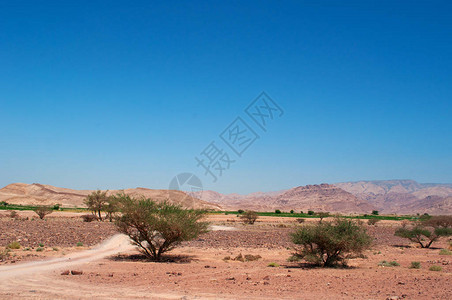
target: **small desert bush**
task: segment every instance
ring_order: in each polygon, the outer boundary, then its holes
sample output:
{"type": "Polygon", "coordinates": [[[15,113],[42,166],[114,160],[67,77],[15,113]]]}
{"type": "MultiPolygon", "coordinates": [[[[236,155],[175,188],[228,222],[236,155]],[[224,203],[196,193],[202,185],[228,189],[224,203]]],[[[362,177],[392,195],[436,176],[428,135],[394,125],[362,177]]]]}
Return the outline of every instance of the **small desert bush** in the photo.
{"type": "Polygon", "coordinates": [[[246,254],[244,257],[245,261],[256,261],[262,258],[260,255],[256,255],[246,254]]]}
{"type": "Polygon", "coordinates": [[[45,250],[43,249],[45,248],[39,247],[35,250],[38,252],[41,252],[45,250]]]}
{"type": "Polygon", "coordinates": [[[291,234],[292,242],[297,245],[302,245],[296,254],[309,262],[326,267],[330,267],[340,262],[345,264],[348,257],[360,255],[362,252],[370,247],[372,239],[367,233],[366,230],[362,224],[349,219],[337,218],[332,222],[324,222],[313,225],[301,227],[291,234]]]}
{"type": "Polygon", "coordinates": [[[376,225],[376,223],[380,221],[380,219],[369,219],[367,223],[369,225],[376,225]]]}
{"type": "Polygon", "coordinates": [[[9,217],[15,219],[19,217],[18,213],[15,211],[11,211],[9,215],[9,217]]]}
{"type": "Polygon", "coordinates": [[[18,241],[14,241],[10,243],[7,246],[7,248],[12,249],[20,249],[21,246],[19,242],[18,241]]]}
{"type": "Polygon", "coordinates": [[[442,269],[442,267],[440,266],[434,265],[430,267],[429,270],[432,271],[441,271],[442,269]]]}
{"type": "Polygon", "coordinates": [[[3,260],[7,259],[10,255],[10,249],[6,248],[1,250],[0,251],[0,261],[3,260]]]}
{"type": "Polygon", "coordinates": [[[317,216],[320,220],[321,223],[325,217],[326,218],[330,216],[330,213],[328,212],[320,212],[316,214],[317,216]]]}
{"type": "Polygon", "coordinates": [[[382,261],[377,265],[384,267],[391,267],[400,266],[400,264],[398,262],[394,261],[386,262],[388,261],[384,260],[382,261]]]}
{"type": "Polygon", "coordinates": [[[301,224],[302,223],[306,222],[305,221],[305,219],[303,218],[297,218],[296,221],[301,224]]]}
{"type": "Polygon", "coordinates": [[[82,215],[81,218],[82,218],[84,222],[90,222],[98,220],[98,217],[96,215],[92,214],[84,214],[86,215],[82,215]]]}
{"type": "Polygon", "coordinates": [[[270,263],[266,266],[271,267],[279,267],[280,265],[274,262],[270,263]]]}
{"type": "Polygon", "coordinates": [[[83,243],[81,242],[77,242],[76,246],[78,247],[82,247],[83,245],[83,243]]]}
{"type": "Polygon", "coordinates": [[[40,247],[44,247],[44,244],[43,243],[39,243],[38,246],[40,247]]]}
{"type": "Polygon", "coordinates": [[[254,255],[248,254],[242,255],[240,252],[240,254],[233,258],[232,259],[228,256],[222,259],[225,260],[231,260],[244,262],[249,261],[256,261],[262,258],[260,255],[254,255]]]}
{"type": "Polygon", "coordinates": [[[48,206],[37,206],[33,211],[38,215],[40,219],[44,219],[45,216],[52,213],[53,212],[53,208],[48,206]]]}
{"type": "Polygon", "coordinates": [[[441,249],[439,253],[441,255],[452,255],[452,251],[451,251],[447,249],[441,249]]]}
{"type": "Polygon", "coordinates": [[[410,268],[413,269],[420,269],[421,267],[421,263],[417,261],[413,261],[412,263],[411,261],[410,268]]]}
{"type": "Polygon", "coordinates": [[[250,225],[254,224],[258,217],[258,214],[256,212],[252,211],[245,211],[240,217],[242,220],[244,224],[250,224],[250,225]]]}
{"type": "Polygon", "coordinates": [[[55,251],[59,251],[59,250],[57,247],[53,247],[52,250],[55,251]]]}
{"type": "Polygon", "coordinates": [[[298,262],[302,259],[297,255],[295,254],[291,256],[286,260],[289,262],[298,262]]]}

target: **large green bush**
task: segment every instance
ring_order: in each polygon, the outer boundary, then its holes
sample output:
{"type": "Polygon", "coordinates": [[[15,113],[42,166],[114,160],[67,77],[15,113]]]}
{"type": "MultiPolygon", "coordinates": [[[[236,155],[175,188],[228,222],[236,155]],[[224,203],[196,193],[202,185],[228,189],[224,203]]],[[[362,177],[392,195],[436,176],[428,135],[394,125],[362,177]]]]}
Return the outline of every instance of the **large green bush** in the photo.
{"type": "Polygon", "coordinates": [[[332,222],[324,222],[313,225],[309,225],[301,227],[291,234],[292,240],[296,245],[301,245],[301,249],[295,254],[308,261],[324,267],[329,267],[341,262],[345,264],[348,257],[352,254],[356,255],[360,254],[371,245],[372,240],[370,236],[366,233],[366,229],[359,223],[348,219],[337,218],[332,222]]]}
{"type": "Polygon", "coordinates": [[[430,248],[433,242],[437,240],[441,237],[446,237],[452,235],[452,216],[435,216],[415,222],[414,221],[413,225],[404,225],[396,229],[395,234],[397,236],[408,239],[413,242],[420,244],[421,248],[430,248]]]}
{"type": "Polygon", "coordinates": [[[98,215],[98,219],[102,222],[102,218],[101,213],[105,208],[108,202],[109,198],[107,195],[107,191],[102,191],[98,190],[94,192],[93,192],[87,196],[84,202],[88,209],[92,211],[93,213],[98,215]]]}
{"type": "Polygon", "coordinates": [[[170,204],[166,202],[160,203],[145,198],[137,199],[131,197],[127,195],[118,195],[116,198],[119,204],[121,214],[116,220],[116,224],[119,231],[129,236],[145,255],[154,260],[159,261],[163,253],[171,250],[183,241],[192,240],[202,233],[207,232],[208,223],[199,221],[205,215],[205,211],[185,209],[177,205],[170,204]]]}

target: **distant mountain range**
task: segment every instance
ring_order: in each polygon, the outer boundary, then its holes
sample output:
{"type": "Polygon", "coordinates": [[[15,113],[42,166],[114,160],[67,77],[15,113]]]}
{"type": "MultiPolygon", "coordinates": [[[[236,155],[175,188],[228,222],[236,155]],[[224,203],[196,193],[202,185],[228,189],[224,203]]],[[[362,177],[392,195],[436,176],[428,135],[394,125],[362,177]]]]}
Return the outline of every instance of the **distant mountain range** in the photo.
{"type": "Polygon", "coordinates": [[[419,213],[442,214],[452,214],[452,184],[419,183],[412,180],[387,180],[385,181],[364,181],[337,183],[335,185],[344,190],[353,194],[359,198],[366,201],[384,213],[419,213]]]}
{"type": "MultiPolygon", "coordinates": [[[[284,211],[322,211],[346,213],[369,213],[373,210],[377,210],[382,213],[413,214],[419,213],[440,214],[452,214],[452,184],[443,184],[421,183],[411,180],[386,180],[382,181],[365,181],[299,186],[291,189],[272,192],[257,192],[245,195],[235,194],[223,194],[213,191],[194,192],[190,196],[180,191],[157,190],[142,188],[120,190],[128,194],[148,197],[161,201],[169,198],[171,202],[180,204],[187,207],[222,210],[250,209],[260,211],[271,211],[277,209],[284,211]]],[[[49,185],[16,183],[0,189],[0,201],[16,204],[41,204],[52,205],[58,203],[64,206],[75,206],[82,207],[84,198],[92,191],[88,190],[76,190],[54,187],[49,185]]],[[[120,191],[119,190],[110,191],[111,195],[120,191]]]]}
{"type": "Polygon", "coordinates": [[[349,213],[370,213],[373,209],[384,213],[413,214],[418,213],[443,214],[452,214],[452,184],[425,184],[410,180],[388,180],[386,181],[365,181],[301,186],[290,189],[273,192],[258,192],[245,195],[233,194],[221,194],[214,191],[206,191],[200,192],[194,196],[206,201],[217,204],[226,209],[252,209],[260,211],[267,211],[276,209],[285,210],[305,211],[310,210],[349,213]]]}

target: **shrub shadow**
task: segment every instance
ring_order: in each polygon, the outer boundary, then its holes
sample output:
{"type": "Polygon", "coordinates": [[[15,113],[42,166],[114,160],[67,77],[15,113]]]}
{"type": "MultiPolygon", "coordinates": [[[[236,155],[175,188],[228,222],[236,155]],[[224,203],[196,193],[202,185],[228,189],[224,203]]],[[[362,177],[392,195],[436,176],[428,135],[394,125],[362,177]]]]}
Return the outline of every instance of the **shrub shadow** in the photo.
{"type": "Polygon", "coordinates": [[[174,263],[181,264],[190,263],[193,261],[199,261],[191,256],[183,255],[163,255],[160,261],[156,261],[151,259],[145,255],[143,254],[119,254],[117,255],[111,256],[109,259],[113,261],[136,262],[143,262],[166,263],[174,263]]]}
{"type": "Polygon", "coordinates": [[[340,264],[328,267],[323,267],[316,264],[303,262],[303,263],[288,264],[284,264],[280,265],[282,267],[286,269],[351,269],[357,269],[357,267],[340,264]]]}

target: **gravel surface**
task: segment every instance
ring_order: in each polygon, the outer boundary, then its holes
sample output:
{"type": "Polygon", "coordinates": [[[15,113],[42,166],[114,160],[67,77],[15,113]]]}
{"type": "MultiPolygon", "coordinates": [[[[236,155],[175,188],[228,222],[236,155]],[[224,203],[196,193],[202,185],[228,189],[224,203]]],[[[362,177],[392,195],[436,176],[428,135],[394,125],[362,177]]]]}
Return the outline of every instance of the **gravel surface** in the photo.
{"type": "Polygon", "coordinates": [[[74,246],[79,242],[86,246],[91,246],[97,244],[113,235],[117,232],[113,224],[108,222],[92,222],[90,223],[84,222],[79,218],[55,217],[42,220],[38,219],[31,220],[21,219],[14,219],[4,217],[0,219],[0,246],[5,246],[13,241],[18,241],[24,247],[36,247],[41,243],[48,247],[69,247],[74,246]]]}

